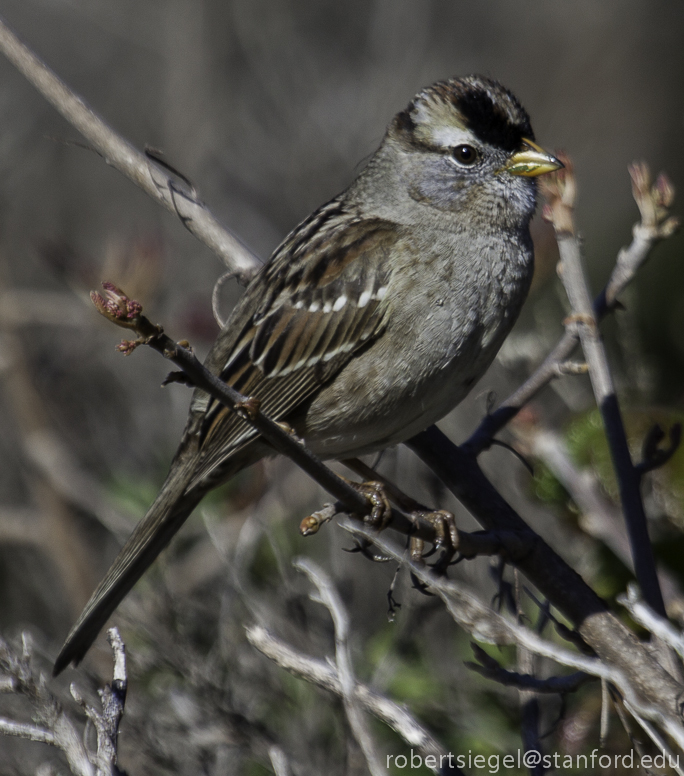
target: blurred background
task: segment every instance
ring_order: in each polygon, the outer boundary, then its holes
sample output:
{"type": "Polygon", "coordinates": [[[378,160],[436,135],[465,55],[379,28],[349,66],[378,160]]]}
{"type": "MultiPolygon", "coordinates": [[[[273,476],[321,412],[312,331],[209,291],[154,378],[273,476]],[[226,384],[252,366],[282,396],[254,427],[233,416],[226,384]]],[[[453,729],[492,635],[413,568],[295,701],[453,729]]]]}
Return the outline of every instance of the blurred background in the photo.
{"type": "MultiPolygon", "coordinates": [[[[638,158],[684,185],[684,5],[673,0],[517,0],[346,0],[3,0],[0,11],[22,39],[108,122],[139,149],[152,145],[193,182],[214,214],[265,260],[297,222],[346,186],[380,142],[387,122],[422,86],[450,76],[480,71],[512,88],[530,114],[538,143],[568,152],[576,165],[580,191],[578,215],[591,282],[598,293],[637,217],[626,166],[638,158]]],[[[219,330],[211,314],[211,292],[224,266],[175,219],[103,162],[6,61],[0,60],[0,632],[11,639],[27,628],[46,667],[122,540],[160,486],[184,425],[190,391],[182,386],[159,387],[169,368],[157,354],[141,349],[126,359],[113,350],[121,334],[96,314],[86,294],[104,278],[120,285],[177,339],[186,338],[204,355],[219,330]]],[[[181,772],[236,773],[265,773],[261,724],[312,772],[351,773],[358,767],[341,718],[321,694],[274,670],[245,643],[241,623],[267,611],[309,651],[330,652],[330,634],[325,613],[306,600],[307,585],[288,568],[293,554],[312,553],[334,574],[354,615],[362,672],[416,707],[455,750],[504,751],[517,741],[515,692],[491,686],[462,668],[469,644],[432,602],[407,589],[397,625],[387,624],[385,593],[394,570],[339,551],[351,541],[335,529],[303,542],[296,531],[300,519],[325,501],[324,495],[282,460],[256,467],[208,502],[121,611],[124,635],[138,650],[133,669],[146,677],[145,692],[130,699],[126,757],[132,772],[181,772]],[[167,736],[209,717],[215,737],[174,750],[167,736]],[[226,570],[240,541],[242,578],[226,570]],[[162,721],[148,715],[160,698],[171,698],[162,721]],[[187,652],[170,646],[179,632],[191,638],[187,652]]],[[[508,452],[495,450],[482,458],[505,494],[602,594],[611,597],[631,578],[616,529],[591,530],[586,508],[541,453],[539,433],[550,433],[576,471],[590,474],[606,513],[615,514],[615,490],[587,379],[572,377],[549,388],[506,435],[536,461],[534,480],[508,452]]],[[[623,299],[626,309],[604,327],[635,448],[654,419],[667,425],[680,417],[684,395],[684,244],[678,235],[659,247],[623,299]]],[[[457,442],[467,437],[486,411],[491,390],[501,400],[521,382],[561,333],[566,307],[555,273],[557,254],[550,228],[536,221],[537,268],[534,286],[520,322],[496,364],[444,426],[457,442]]],[[[647,504],[675,612],[680,584],[680,527],[684,521],[683,463],[680,454],[647,485],[647,504]]],[[[386,454],[381,465],[419,497],[454,510],[463,528],[476,526],[402,448],[386,454]]],[[[586,747],[596,739],[598,703],[594,689],[574,704],[559,729],[566,747],[586,747]]],[[[0,743],[0,771],[28,773],[48,756],[43,748],[4,739],[0,743]]],[[[458,571],[488,594],[496,590],[486,559],[458,571]]],[[[85,664],[93,683],[111,670],[103,638],[85,664]]],[[[220,295],[224,317],[241,291],[230,281],[220,295]]],[[[384,732],[391,752],[401,746],[384,732]]]]}

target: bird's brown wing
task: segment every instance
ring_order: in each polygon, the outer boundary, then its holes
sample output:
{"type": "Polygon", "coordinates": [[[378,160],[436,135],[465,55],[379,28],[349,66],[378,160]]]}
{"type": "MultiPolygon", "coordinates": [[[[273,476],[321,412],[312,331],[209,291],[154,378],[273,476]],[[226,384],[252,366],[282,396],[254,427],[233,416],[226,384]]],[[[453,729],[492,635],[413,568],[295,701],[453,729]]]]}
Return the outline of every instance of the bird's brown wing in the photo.
{"type": "MultiPolygon", "coordinates": [[[[242,393],[259,398],[263,412],[275,419],[284,418],[337,372],[350,357],[382,329],[388,312],[383,293],[388,279],[385,260],[395,243],[394,231],[386,222],[343,218],[330,203],[291,234],[269,264],[247,290],[205,361],[208,368],[242,393]],[[325,233],[311,243],[311,230],[325,233]]],[[[165,483],[150,509],[134,530],[73,627],[54,665],[55,675],[72,662],[80,661],[117,605],[174,536],[206,491],[259,457],[262,451],[249,443],[256,438],[255,430],[230,410],[198,389],[194,395],[186,431],[165,483]]]]}
{"type": "MultiPolygon", "coordinates": [[[[263,412],[274,420],[282,420],[340,370],[356,351],[381,331],[386,321],[387,307],[385,296],[388,280],[387,259],[397,239],[395,227],[381,220],[337,219],[323,208],[291,235],[248,291],[224,329],[232,341],[218,340],[207,359],[207,366],[243,395],[258,398],[263,412]],[[307,231],[317,229],[318,239],[312,242],[307,231]],[[327,229],[319,222],[325,218],[330,225],[327,229]]],[[[188,491],[215,477],[223,462],[257,434],[252,428],[229,409],[206,396],[199,429],[200,449],[198,463],[188,491]]]]}

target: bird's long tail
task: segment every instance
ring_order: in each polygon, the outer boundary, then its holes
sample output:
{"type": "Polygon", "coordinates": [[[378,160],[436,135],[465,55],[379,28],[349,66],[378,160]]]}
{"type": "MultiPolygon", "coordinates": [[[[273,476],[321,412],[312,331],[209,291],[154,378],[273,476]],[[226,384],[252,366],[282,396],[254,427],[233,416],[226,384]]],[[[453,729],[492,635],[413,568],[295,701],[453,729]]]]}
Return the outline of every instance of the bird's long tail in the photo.
{"type": "Polygon", "coordinates": [[[173,466],[160,492],[144,517],[138,524],[118,555],[104,578],[93,594],[68,636],[55,662],[53,675],[57,675],[71,663],[79,663],[114,610],[176,533],[207,491],[207,488],[197,487],[186,493],[186,489],[193,475],[194,468],[189,461],[177,461],[173,466]]]}

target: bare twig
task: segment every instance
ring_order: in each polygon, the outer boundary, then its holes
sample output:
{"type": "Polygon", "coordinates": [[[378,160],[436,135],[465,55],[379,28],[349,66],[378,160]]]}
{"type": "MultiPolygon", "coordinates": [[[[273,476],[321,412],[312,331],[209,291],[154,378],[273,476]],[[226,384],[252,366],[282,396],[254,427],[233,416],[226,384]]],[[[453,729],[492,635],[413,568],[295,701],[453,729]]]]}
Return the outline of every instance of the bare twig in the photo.
{"type": "Polygon", "coordinates": [[[216,321],[220,328],[223,328],[227,319],[222,317],[220,310],[220,294],[224,284],[236,276],[232,271],[228,271],[219,277],[214,286],[212,293],[212,312],[216,321]]]}
{"type": "Polygon", "coordinates": [[[295,560],[293,564],[296,569],[305,573],[316,587],[319,595],[311,598],[326,606],[334,622],[336,652],[335,661],[345,710],[352,732],[364,755],[372,776],[384,776],[386,772],[355,696],[356,679],[354,675],[348,641],[349,631],[349,618],[344,606],[328,575],[316,564],[309,559],[303,557],[295,560]]]}
{"type": "Polygon", "coordinates": [[[680,776],[684,776],[684,770],[679,764],[679,758],[668,745],[653,725],[646,720],[631,707],[629,703],[625,701],[624,703],[625,707],[629,712],[637,723],[646,733],[663,755],[667,757],[670,767],[674,769],[680,776]]]}
{"type": "Polygon", "coordinates": [[[630,542],[636,577],[649,604],[660,614],[665,615],[665,608],[656,571],[654,555],[648,533],[646,518],[640,491],[640,479],[632,461],[623,422],[604,347],[600,336],[587,282],[581,261],[580,248],[574,223],[574,207],[576,187],[572,164],[564,158],[565,168],[553,174],[542,186],[548,201],[544,211],[546,217],[554,226],[561,259],[560,275],[571,305],[572,313],[569,320],[578,327],[580,340],[589,368],[589,373],[595,396],[603,421],[619,488],[621,502],[630,542]]]}
{"type": "Polygon", "coordinates": [[[635,466],[635,470],[640,477],[647,473],[663,466],[670,460],[679,447],[681,440],[682,427],[680,423],[676,423],[671,426],[669,433],[669,444],[664,448],[658,447],[665,438],[665,433],[659,424],[655,424],[648,432],[643,443],[642,461],[635,466]]]}
{"type": "MultiPolygon", "coordinates": [[[[529,688],[519,688],[521,739],[524,751],[539,753],[543,752],[540,727],[540,708],[539,699],[536,692],[529,688]]],[[[534,679],[537,672],[539,663],[539,657],[522,645],[517,645],[516,649],[517,657],[517,665],[520,673],[534,679]]],[[[521,626],[525,625],[526,617],[521,605],[522,591],[521,575],[516,567],[514,574],[514,592],[517,624],[521,626]]],[[[528,764],[530,776],[543,776],[545,770],[541,762],[528,764]]],[[[536,628],[536,632],[541,634],[547,619],[543,610],[536,628]]],[[[476,657],[479,652],[475,651],[476,657]]]]}
{"type": "Polygon", "coordinates": [[[487,678],[506,686],[514,687],[520,690],[524,690],[547,694],[562,694],[575,691],[585,684],[596,680],[597,678],[581,671],[563,676],[557,676],[540,679],[532,675],[508,671],[476,644],[472,644],[475,656],[479,663],[468,662],[464,663],[468,668],[487,678]]]}
{"type": "Polygon", "coordinates": [[[114,664],[112,685],[99,691],[102,704],[102,713],[84,703],[74,685],[70,686],[72,695],[83,707],[94,725],[97,736],[96,752],[89,751],[83,742],[83,738],[61,705],[49,691],[43,673],[37,675],[32,667],[30,649],[25,636],[22,656],[18,657],[5,641],[0,640],[0,669],[11,682],[12,691],[27,698],[31,704],[35,719],[41,725],[31,725],[0,718],[0,733],[16,736],[55,746],[63,751],[72,773],[78,776],[115,776],[121,772],[117,768],[117,745],[118,727],[123,714],[127,682],[125,665],[124,646],[115,627],[108,632],[108,637],[113,650],[114,664]]]}
{"type": "MultiPolygon", "coordinates": [[[[618,642],[613,645],[612,661],[586,657],[551,643],[532,631],[511,622],[494,611],[478,598],[476,594],[464,585],[438,576],[430,569],[410,561],[406,551],[387,540],[384,534],[372,539],[383,553],[408,566],[418,579],[429,587],[430,591],[441,597],[453,619],[475,638],[488,643],[520,645],[539,655],[550,658],[559,663],[605,679],[618,687],[623,695],[639,714],[660,724],[684,751],[684,732],[676,703],[681,688],[646,653],[642,646],[630,655],[638,664],[626,660],[630,639],[625,639],[616,628],[610,636],[618,642]],[[675,693],[675,698],[665,698],[653,693],[653,687],[644,683],[644,670],[664,691],[675,693]],[[657,681],[653,672],[658,668],[657,681]]],[[[366,527],[345,519],[341,524],[346,530],[367,538],[372,536],[366,527]]],[[[597,641],[593,628],[588,634],[592,641],[597,641]]],[[[607,643],[600,644],[604,652],[607,643]]],[[[638,646],[632,636],[632,645],[638,646]]]]}
{"type": "Polygon", "coordinates": [[[108,763],[116,764],[119,726],[124,713],[127,688],[127,680],[125,647],[117,628],[108,629],[107,637],[113,653],[113,679],[111,684],[98,691],[101,700],[102,714],[97,716],[97,721],[91,717],[96,722],[95,726],[98,734],[98,759],[106,769],[108,763]]]}
{"type": "MultiPolygon", "coordinates": [[[[530,444],[532,453],[541,459],[568,492],[580,511],[579,526],[587,534],[605,543],[618,558],[633,572],[633,562],[630,551],[628,538],[625,534],[620,509],[601,492],[600,485],[594,473],[588,470],[580,470],[572,460],[566,445],[560,434],[549,430],[534,430],[530,437],[525,436],[525,441],[530,444]]],[[[658,575],[666,603],[682,597],[681,589],[676,578],[667,568],[658,567],[658,575]]]]}
{"type": "MultiPolygon", "coordinates": [[[[247,638],[254,647],[287,671],[340,696],[343,694],[337,670],[327,662],[304,655],[270,633],[263,626],[252,626],[247,628],[247,638]]],[[[419,749],[424,756],[431,755],[439,759],[448,753],[413,716],[403,707],[365,685],[357,682],[354,687],[354,698],[367,711],[385,723],[401,736],[406,743],[419,749]]]]}
{"type": "Polygon", "coordinates": [[[274,770],[275,776],[290,776],[292,772],[285,754],[281,748],[275,745],[271,745],[268,750],[269,758],[274,770]]]}
{"type": "Polygon", "coordinates": [[[648,165],[644,162],[634,162],[629,168],[633,195],[640,212],[641,219],[633,228],[633,240],[629,247],[621,249],[614,269],[603,293],[603,299],[599,297],[598,306],[612,309],[619,294],[633,278],[640,267],[644,263],[653,244],[674,234],[679,226],[679,219],[670,215],[675,193],[674,187],[665,174],[661,172],[654,184],[648,165]]]}
{"type": "Polygon", "coordinates": [[[572,460],[563,438],[556,432],[544,429],[533,432],[530,439],[526,438],[533,455],[539,458],[568,492],[580,511],[579,526],[589,535],[605,543],[611,550],[629,569],[633,571],[633,563],[629,549],[629,543],[625,534],[620,509],[603,495],[596,477],[589,471],[579,470],[572,460]]]}
{"type": "Polygon", "coordinates": [[[103,283],[108,299],[92,291],[91,297],[99,312],[118,325],[136,332],[140,338],[134,342],[124,341],[118,348],[127,354],[140,345],[148,345],[180,367],[194,385],[206,391],[228,407],[234,410],[268,441],[276,450],[289,457],[334,496],[344,502],[348,509],[363,514],[369,511],[367,499],[326,466],[283,427],[260,412],[258,403],[236,391],[204,367],[190,350],[171,340],[163,331],[162,327],[152,324],[142,313],[142,305],[128,297],[111,283],[103,283]]]}
{"type": "MultiPolygon", "coordinates": [[[[532,631],[508,620],[482,601],[474,591],[462,583],[449,580],[423,565],[410,562],[408,553],[388,540],[383,533],[373,539],[381,551],[398,562],[407,564],[420,581],[424,582],[431,591],[442,598],[455,621],[477,640],[498,645],[519,644],[538,654],[552,659],[561,664],[598,676],[604,676],[610,680],[626,683],[621,670],[607,665],[595,658],[586,657],[543,639],[532,631]]],[[[372,535],[362,526],[349,520],[341,520],[341,526],[352,533],[368,538],[372,535]]]]}
{"type": "Polygon", "coordinates": [[[684,659],[684,635],[665,618],[656,613],[640,596],[636,585],[630,584],[626,595],[620,595],[617,600],[622,605],[629,611],[634,620],[675,650],[680,657],[684,659]]]}
{"type": "Polygon", "coordinates": [[[52,745],[59,745],[56,738],[55,734],[49,730],[30,724],[15,722],[11,720],[0,718],[0,734],[9,735],[29,740],[40,743],[46,743],[52,745]]]}
{"type": "Polygon", "coordinates": [[[610,717],[610,691],[609,684],[603,677],[601,680],[601,698],[602,700],[601,707],[599,741],[602,747],[604,746],[608,736],[610,717]]]}
{"type": "Polygon", "coordinates": [[[244,285],[262,265],[258,258],[232,234],[220,225],[203,203],[196,197],[179,188],[168,169],[146,157],[115,132],[17,37],[4,21],[0,18],[0,50],[7,58],[27,79],[88,141],[97,152],[103,156],[106,162],[117,169],[167,209],[179,216],[186,227],[218,256],[244,285]]]}

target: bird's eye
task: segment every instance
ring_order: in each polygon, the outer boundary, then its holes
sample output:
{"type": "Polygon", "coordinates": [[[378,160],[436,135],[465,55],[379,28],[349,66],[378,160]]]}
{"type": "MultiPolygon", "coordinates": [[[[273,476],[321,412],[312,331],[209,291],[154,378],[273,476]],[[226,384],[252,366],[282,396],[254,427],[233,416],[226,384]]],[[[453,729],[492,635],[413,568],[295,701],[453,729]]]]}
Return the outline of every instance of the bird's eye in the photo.
{"type": "Polygon", "coordinates": [[[465,144],[454,147],[452,153],[453,159],[459,164],[465,166],[471,166],[476,163],[479,157],[478,151],[472,146],[465,144]]]}

